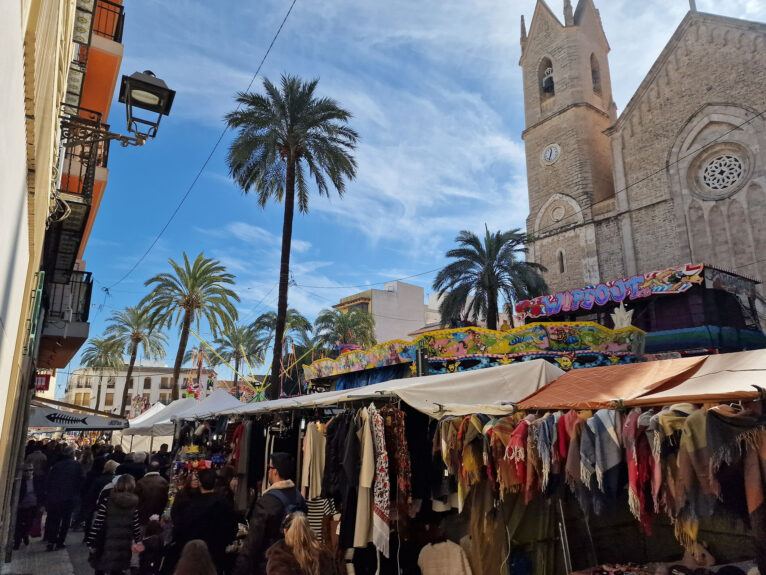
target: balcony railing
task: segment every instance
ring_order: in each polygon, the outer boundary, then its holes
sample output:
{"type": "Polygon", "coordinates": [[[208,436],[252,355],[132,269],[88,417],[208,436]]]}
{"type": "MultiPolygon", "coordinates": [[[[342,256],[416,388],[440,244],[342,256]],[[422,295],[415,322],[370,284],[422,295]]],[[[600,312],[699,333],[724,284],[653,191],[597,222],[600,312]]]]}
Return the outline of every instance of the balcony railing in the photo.
{"type": "Polygon", "coordinates": [[[94,17],[93,26],[92,30],[94,34],[107,38],[119,43],[122,42],[124,19],[124,10],[122,5],[106,0],[98,0],[94,17]]]}
{"type": "Polygon", "coordinates": [[[46,286],[47,314],[47,319],[70,322],[87,322],[91,305],[92,279],[90,272],[76,271],[71,271],[70,281],[66,283],[51,283],[46,286]]]}

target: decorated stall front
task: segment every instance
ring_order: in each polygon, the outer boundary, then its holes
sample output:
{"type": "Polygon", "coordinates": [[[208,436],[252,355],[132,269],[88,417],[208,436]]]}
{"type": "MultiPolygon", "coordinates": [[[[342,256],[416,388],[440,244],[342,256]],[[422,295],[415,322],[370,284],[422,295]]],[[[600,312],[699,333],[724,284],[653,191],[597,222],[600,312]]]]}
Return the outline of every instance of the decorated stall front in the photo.
{"type": "Polygon", "coordinates": [[[591,320],[608,327],[615,325],[615,318],[636,326],[646,332],[646,354],[700,355],[705,353],[728,352],[766,347],[766,335],[762,332],[756,305],[758,281],[736,273],[701,264],[687,264],[681,266],[599,283],[594,285],[520,301],[515,306],[516,322],[565,321],[591,320]]]}
{"type": "Polygon", "coordinates": [[[368,350],[346,352],[336,359],[321,359],[304,368],[305,379],[309,382],[330,378],[339,378],[336,387],[340,389],[358,387],[390,379],[397,379],[415,373],[417,356],[421,353],[428,365],[427,373],[446,373],[466,371],[544,358],[565,370],[577,368],[635,362],[643,355],[645,333],[634,327],[610,329],[592,322],[572,322],[568,323],[536,323],[504,331],[497,331],[474,327],[442,330],[428,332],[409,342],[398,340],[380,344],[368,350]]]}

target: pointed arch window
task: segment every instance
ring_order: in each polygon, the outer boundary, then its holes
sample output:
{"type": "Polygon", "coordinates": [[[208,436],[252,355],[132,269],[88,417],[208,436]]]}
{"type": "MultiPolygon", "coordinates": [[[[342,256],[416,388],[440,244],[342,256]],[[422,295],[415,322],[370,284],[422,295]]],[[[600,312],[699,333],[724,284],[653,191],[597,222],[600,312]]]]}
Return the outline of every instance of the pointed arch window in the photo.
{"type": "Polygon", "coordinates": [[[560,275],[565,273],[565,259],[563,250],[559,250],[557,254],[557,259],[559,271],[560,275]]]}
{"type": "Polygon", "coordinates": [[[541,60],[538,71],[538,76],[541,101],[547,100],[551,98],[555,95],[555,87],[553,66],[550,58],[545,57],[541,60]]]}
{"type": "Polygon", "coordinates": [[[593,92],[600,95],[602,91],[601,87],[601,83],[600,66],[598,60],[593,53],[590,57],[591,72],[593,92]]]}

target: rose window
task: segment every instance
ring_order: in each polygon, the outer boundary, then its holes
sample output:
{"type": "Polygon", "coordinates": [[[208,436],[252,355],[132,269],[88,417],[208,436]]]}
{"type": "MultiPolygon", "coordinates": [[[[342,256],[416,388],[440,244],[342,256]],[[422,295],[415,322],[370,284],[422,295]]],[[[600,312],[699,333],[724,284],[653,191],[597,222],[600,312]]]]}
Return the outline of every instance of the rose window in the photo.
{"type": "Polygon", "coordinates": [[[743,165],[739,158],[733,155],[726,154],[715,157],[708,161],[703,170],[702,179],[705,186],[711,190],[716,191],[721,191],[726,190],[737,184],[743,175],[744,169],[743,165]]]}

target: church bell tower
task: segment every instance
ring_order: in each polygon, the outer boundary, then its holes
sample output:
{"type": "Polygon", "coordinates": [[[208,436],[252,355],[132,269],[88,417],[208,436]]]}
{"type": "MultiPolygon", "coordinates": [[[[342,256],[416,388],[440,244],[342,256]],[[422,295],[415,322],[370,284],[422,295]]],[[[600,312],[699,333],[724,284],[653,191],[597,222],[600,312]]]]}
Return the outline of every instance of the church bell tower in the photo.
{"type": "Polygon", "coordinates": [[[610,139],[603,133],[616,119],[616,108],[612,100],[608,60],[609,46],[601,24],[599,13],[591,0],[580,0],[575,11],[570,0],[565,0],[563,24],[543,0],[538,0],[528,32],[522,15],[521,28],[521,50],[526,128],[522,135],[525,142],[530,214],[527,219],[527,232],[534,237],[528,258],[547,267],[545,277],[551,293],[600,282],[595,222],[599,215],[613,209],[614,195],[610,139]]]}

